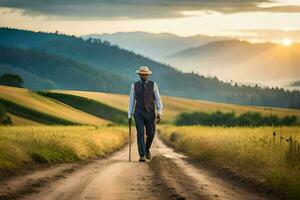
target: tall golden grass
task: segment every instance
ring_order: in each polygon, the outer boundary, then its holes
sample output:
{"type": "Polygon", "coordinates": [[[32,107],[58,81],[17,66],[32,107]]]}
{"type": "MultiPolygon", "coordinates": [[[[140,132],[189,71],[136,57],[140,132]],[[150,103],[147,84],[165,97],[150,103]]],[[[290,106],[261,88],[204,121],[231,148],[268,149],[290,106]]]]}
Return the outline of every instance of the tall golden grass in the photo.
{"type": "Polygon", "coordinates": [[[69,162],[104,156],[121,148],[126,143],[127,133],[127,129],[121,126],[117,127],[91,126],[23,126],[8,127],[0,126],[0,172],[4,170],[14,170],[31,164],[42,163],[46,163],[69,162]]]}
{"type": "Polygon", "coordinates": [[[235,127],[231,128],[198,126],[184,126],[178,127],[170,125],[160,126],[161,138],[173,146],[177,149],[185,153],[195,160],[208,162],[220,167],[225,167],[254,178],[263,180],[277,189],[288,193],[291,199],[300,198],[300,192],[300,127],[235,127]]]}

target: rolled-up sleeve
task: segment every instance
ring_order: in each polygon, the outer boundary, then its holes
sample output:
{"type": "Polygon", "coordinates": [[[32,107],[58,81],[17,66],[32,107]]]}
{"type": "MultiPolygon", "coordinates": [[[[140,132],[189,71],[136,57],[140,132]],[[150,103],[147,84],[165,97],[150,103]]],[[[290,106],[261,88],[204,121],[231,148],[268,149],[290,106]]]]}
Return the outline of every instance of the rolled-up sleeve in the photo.
{"type": "Polygon", "coordinates": [[[156,83],[154,81],[154,92],[155,102],[157,110],[157,111],[161,116],[162,114],[163,106],[160,95],[158,87],[156,83]]]}
{"type": "Polygon", "coordinates": [[[128,114],[128,118],[131,118],[133,113],[135,100],[134,88],[134,84],[132,82],[131,87],[129,97],[128,114]]]}

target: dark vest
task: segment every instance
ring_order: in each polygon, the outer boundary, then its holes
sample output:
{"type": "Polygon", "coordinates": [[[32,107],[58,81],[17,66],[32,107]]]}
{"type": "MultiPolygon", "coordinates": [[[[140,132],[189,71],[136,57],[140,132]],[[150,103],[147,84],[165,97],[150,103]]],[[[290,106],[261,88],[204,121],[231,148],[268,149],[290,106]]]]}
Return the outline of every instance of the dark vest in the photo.
{"type": "Polygon", "coordinates": [[[143,89],[143,85],[141,81],[140,80],[134,83],[134,89],[136,102],[135,109],[137,111],[141,111],[141,112],[145,111],[150,112],[155,112],[154,99],[154,82],[149,80],[146,82],[149,82],[145,84],[145,92],[143,89]]]}

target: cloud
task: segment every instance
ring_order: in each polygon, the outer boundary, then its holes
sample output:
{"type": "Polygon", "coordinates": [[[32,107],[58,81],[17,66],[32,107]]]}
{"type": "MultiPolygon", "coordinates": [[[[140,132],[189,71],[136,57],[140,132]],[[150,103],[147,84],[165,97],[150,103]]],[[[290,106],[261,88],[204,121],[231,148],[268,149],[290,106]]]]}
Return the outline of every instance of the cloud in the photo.
{"type": "Polygon", "coordinates": [[[240,33],[246,33],[250,34],[243,37],[244,38],[251,39],[255,39],[265,41],[263,40],[276,41],[280,41],[285,38],[288,38],[295,42],[300,42],[300,29],[288,29],[284,30],[272,29],[253,29],[251,30],[239,30],[240,33]]]}
{"type": "Polygon", "coordinates": [[[271,0],[0,0],[0,7],[3,7],[15,9],[22,9],[24,15],[46,15],[55,16],[63,18],[80,19],[121,18],[119,19],[138,18],[166,18],[183,17],[183,11],[215,11],[223,13],[248,12],[255,11],[278,12],[300,12],[300,6],[291,5],[283,6],[282,5],[269,7],[261,7],[257,5],[260,3],[269,3],[274,2],[271,0]]]}

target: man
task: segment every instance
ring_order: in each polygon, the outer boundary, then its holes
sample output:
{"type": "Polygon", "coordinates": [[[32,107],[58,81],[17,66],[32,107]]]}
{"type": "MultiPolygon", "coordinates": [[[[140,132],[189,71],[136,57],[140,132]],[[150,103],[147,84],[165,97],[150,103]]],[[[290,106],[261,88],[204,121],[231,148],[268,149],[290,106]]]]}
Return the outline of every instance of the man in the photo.
{"type": "Polygon", "coordinates": [[[157,84],[154,81],[148,80],[149,75],[152,73],[147,66],[142,66],[135,72],[140,75],[140,80],[135,82],[131,84],[130,97],[128,109],[128,117],[130,125],[132,121],[132,113],[134,116],[137,133],[137,138],[138,152],[140,157],[139,162],[146,162],[145,155],[147,159],[151,159],[151,155],[150,148],[154,137],[155,131],[155,123],[159,123],[161,119],[162,111],[163,107],[158,88],[157,84]],[[145,144],[144,137],[144,126],[146,129],[146,142],[145,144]],[[156,116],[155,109],[155,104],[157,109],[157,114],[156,116]]]}

